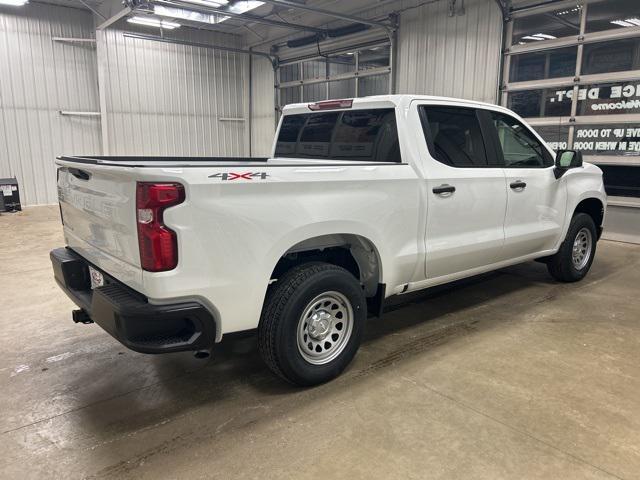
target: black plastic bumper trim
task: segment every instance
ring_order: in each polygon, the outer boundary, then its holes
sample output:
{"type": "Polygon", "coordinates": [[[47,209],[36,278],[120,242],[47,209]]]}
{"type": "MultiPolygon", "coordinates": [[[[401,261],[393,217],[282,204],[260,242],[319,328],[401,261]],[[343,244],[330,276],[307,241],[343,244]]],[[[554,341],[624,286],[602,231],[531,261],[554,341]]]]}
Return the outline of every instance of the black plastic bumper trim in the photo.
{"type": "Polygon", "coordinates": [[[166,305],[155,305],[148,303],[146,298],[105,273],[105,285],[91,290],[88,270],[89,262],[68,248],[59,248],[50,252],[55,279],[60,287],[92,320],[129,349],[143,353],[163,353],[209,349],[215,341],[215,323],[207,309],[197,302],[188,302],[166,305]]]}

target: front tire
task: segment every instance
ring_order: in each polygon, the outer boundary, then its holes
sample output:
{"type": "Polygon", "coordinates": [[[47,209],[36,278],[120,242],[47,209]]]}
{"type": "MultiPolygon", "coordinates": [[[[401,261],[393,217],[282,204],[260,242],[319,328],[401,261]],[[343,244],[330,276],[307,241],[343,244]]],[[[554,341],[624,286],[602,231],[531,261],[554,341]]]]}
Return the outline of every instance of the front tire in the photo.
{"type": "Polygon", "coordinates": [[[315,262],[301,265],[290,270],[279,279],[267,296],[258,328],[258,340],[259,350],[264,361],[273,372],[295,385],[308,386],[324,383],[338,376],[353,359],[361,343],[366,315],[366,301],[363,290],[358,280],[345,269],[331,264],[315,262]]]}
{"type": "Polygon", "coordinates": [[[597,236],[596,227],[592,217],[584,213],[577,213],[572,219],[566,237],[557,253],[548,259],[547,265],[549,273],[558,281],[567,282],[573,282],[578,281],[585,277],[589,270],[593,261],[596,250],[597,236]]]}

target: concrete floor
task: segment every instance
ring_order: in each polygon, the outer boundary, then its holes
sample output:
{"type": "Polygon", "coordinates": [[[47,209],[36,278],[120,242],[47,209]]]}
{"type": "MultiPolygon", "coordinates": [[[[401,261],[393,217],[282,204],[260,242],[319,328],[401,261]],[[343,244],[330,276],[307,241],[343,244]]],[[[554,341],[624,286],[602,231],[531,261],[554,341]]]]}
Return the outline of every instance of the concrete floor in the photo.
{"type": "Polygon", "coordinates": [[[0,477],[5,478],[382,478],[484,478],[640,478],[640,246],[602,241],[591,274],[581,283],[568,285],[552,282],[542,264],[532,263],[506,269],[464,286],[427,296],[370,322],[364,344],[351,367],[338,380],[310,390],[293,389],[276,378],[261,364],[252,337],[223,343],[211,361],[196,360],[189,354],[147,356],[128,351],[96,326],[73,325],[70,317],[71,303],[54,283],[48,260],[48,250],[63,244],[57,207],[40,207],[0,217],[1,326],[0,331],[0,477]]]}

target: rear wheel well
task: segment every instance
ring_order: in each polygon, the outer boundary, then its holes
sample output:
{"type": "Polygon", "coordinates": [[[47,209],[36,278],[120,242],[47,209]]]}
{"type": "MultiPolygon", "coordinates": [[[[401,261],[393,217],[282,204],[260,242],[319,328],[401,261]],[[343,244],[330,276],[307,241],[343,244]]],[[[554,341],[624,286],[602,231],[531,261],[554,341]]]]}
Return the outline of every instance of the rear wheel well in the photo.
{"type": "Polygon", "coordinates": [[[329,248],[309,250],[290,253],[285,254],[278,262],[272,274],[272,279],[277,279],[289,270],[296,266],[304,263],[320,261],[342,267],[354,275],[358,279],[360,279],[360,269],[349,249],[345,247],[329,247],[329,248]]]}
{"type": "Polygon", "coordinates": [[[378,291],[380,279],[380,267],[377,254],[372,243],[363,237],[351,234],[337,234],[312,238],[299,243],[287,251],[278,261],[271,275],[272,280],[277,279],[287,271],[300,264],[317,261],[333,264],[344,268],[360,281],[367,297],[373,297],[378,291]]]}
{"type": "Polygon", "coordinates": [[[584,213],[590,215],[600,232],[604,216],[604,205],[599,199],[595,198],[589,198],[581,201],[575,208],[574,215],[578,213],[584,213]]]}

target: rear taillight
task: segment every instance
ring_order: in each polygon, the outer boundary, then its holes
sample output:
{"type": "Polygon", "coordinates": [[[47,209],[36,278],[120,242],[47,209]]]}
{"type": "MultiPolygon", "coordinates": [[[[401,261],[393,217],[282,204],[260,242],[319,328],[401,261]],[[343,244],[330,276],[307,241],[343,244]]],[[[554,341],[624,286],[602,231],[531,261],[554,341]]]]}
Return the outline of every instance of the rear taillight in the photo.
{"type": "Polygon", "coordinates": [[[137,222],[139,248],[142,268],[147,271],[156,272],[171,270],[177,266],[178,258],[177,238],[176,233],[163,224],[163,213],[166,208],[182,203],[185,199],[184,188],[180,183],[146,183],[138,182],[136,192],[137,222]]]}

